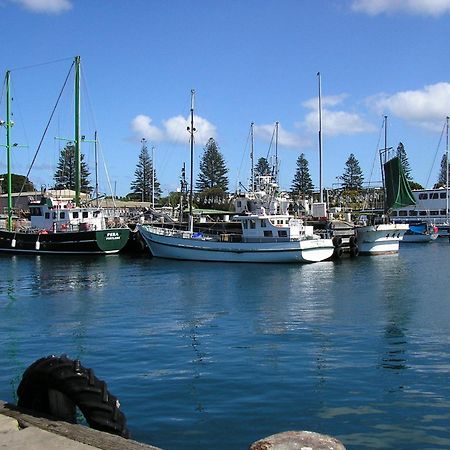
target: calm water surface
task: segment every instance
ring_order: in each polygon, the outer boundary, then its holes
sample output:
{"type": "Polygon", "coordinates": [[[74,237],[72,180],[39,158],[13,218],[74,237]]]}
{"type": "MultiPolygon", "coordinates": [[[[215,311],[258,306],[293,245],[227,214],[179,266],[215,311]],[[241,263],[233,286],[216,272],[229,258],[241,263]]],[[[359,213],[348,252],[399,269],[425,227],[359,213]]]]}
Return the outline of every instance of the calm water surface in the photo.
{"type": "Polygon", "coordinates": [[[0,399],[16,403],[16,390],[24,370],[39,357],[63,353],[94,369],[96,376],[107,381],[110,392],[120,398],[133,438],[169,450],[245,449],[255,440],[285,430],[309,430],[337,436],[348,449],[450,449],[450,279],[449,275],[450,243],[442,241],[426,245],[402,246],[399,255],[367,257],[307,265],[267,265],[175,262],[123,255],[93,258],[0,256],[0,399]]]}

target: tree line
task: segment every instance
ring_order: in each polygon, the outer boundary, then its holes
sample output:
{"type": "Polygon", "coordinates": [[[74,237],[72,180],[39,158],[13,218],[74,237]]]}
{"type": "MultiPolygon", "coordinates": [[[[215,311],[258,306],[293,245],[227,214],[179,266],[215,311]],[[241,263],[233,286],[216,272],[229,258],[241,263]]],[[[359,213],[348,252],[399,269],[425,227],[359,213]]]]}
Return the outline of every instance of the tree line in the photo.
{"type": "MultiPolygon", "coordinates": [[[[195,184],[195,203],[200,207],[215,207],[228,204],[229,181],[228,176],[229,170],[226,165],[224,158],[216,141],[210,137],[204,148],[200,163],[199,171],[195,184]]],[[[145,139],[143,139],[133,179],[130,186],[130,192],[126,195],[126,199],[146,202],[150,202],[154,199],[158,204],[168,203],[172,205],[177,204],[181,196],[187,194],[188,188],[184,167],[182,170],[180,180],[181,191],[170,193],[168,197],[163,198],[161,188],[156,173],[145,139]]],[[[54,177],[54,189],[75,189],[75,147],[71,142],[61,150],[54,177]]],[[[295,170],[290,189],[291,194],[298,196],[311,196],[315,188],[309,170],[309,163],[303,152],[297,157],[295,170]]],[[[338,177],[338,189],[346,191],[363,191],[364,175],[356,156],[352,152],[346,161],[342,175],[338,177]]],[[[407,154],[404,146],[401,141],[397,147],[396,153],[400,160],[406,177],[412,189],[424,189],[421,185],[413,180],[407,154]]],[[[274,176],[274,169],[266,158],[260,157],[254,168],[254,179],[266,176],[274,176]]],[[[93,188],[90,182],[90,173],[83,154],[81,154],[81,192],[92,194],[93,188]]],[[[446,169],[450,170],[445,153],[441,161],[438,179],[433,188],[445,187],[447,180],[446,169]]],[[[13,191],[20,191],[25,182],[24,190],[30,191],[35,189],[32,182],[21,175],[13,175],[13,191]]],[[[2,176],[1,182],[2,192],[6,191],[6,176],[2,176]]]]}

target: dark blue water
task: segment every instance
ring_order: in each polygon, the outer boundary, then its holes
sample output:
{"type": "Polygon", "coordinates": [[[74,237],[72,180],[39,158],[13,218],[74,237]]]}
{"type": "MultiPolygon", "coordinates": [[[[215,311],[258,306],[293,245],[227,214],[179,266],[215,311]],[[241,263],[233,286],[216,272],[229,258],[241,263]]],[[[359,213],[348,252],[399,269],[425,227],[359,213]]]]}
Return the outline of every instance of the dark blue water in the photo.
{"type": "Polygon", "coordinates": [[[336,436],[350,449],[450,449],[450,270],[450,245],[446,240],[425,245],[402,246],[399,255],[367,257],[308,265],[261,265],[175,262],[123,255],[92,258],[0,256],[0,399],[15,403],[15,393],[23,371],[35,360],[48,354],[65,354],[94,369],[96,376],[107,381],[110,392],[119,398],[134,439],[170,450],[245,449],[255,440],[285,430],[309,430],[336,436]]]}

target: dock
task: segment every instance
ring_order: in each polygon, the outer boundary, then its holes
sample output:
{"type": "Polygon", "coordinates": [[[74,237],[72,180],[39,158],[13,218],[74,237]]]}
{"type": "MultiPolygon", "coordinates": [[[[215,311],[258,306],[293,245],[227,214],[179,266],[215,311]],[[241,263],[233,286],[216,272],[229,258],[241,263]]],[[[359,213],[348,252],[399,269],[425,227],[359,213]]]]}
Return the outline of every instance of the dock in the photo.
{"type": "Polygon", "coordinates": [[[20,450],[24,449],[31,450],[86,450],[93,449],[116,450],[162,450],[156,447],[138,442],[77,424],[73,424],[53,419],[49,417],[37,416],[19,409],[14,405],[0,401],[0,437],[1,447],[11,450],[20,450]]]}

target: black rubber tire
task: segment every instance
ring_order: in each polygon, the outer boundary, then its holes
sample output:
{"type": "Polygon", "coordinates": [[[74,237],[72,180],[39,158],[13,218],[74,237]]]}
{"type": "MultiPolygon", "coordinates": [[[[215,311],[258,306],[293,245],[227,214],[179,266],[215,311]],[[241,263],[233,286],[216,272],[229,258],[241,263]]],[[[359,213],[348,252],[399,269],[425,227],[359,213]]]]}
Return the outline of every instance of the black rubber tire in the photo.
{"type": "Polygon", "coordinates": [[[334,236],[332,239],[333,246],[336,247],[340,247],[342,244],[342,237],[338,236],[334,236]]]}
{"type": "Polygon", "coordinates": [[[357,257],[359,254],[359,250],[358,246],[353,246],[355,247],[350,247],[350,251],[349,249],[350,255],[352,257],[357,257]]]}
{"type": "Polygon", "coordinates": [[[75,405],[79,408],[91,428],[128,438],[129,434],[124,414],[119,409],[120,404],[117,398],[109,393],[105,382],[96,378],[92,370],[81,366],[80,361],[68,359],[65,355],[58,357],[52,355],[36,361],[25,370],[17,390],[19,407],[53,416],[76,424],[75,405]],[[60,394],[58,400],[65,414],[61,417],[57,417],[58,412],[50,399],[52,390],[60,394]],[[67,417],[67,411],[72,411],[71,417],[67,417]]]}

